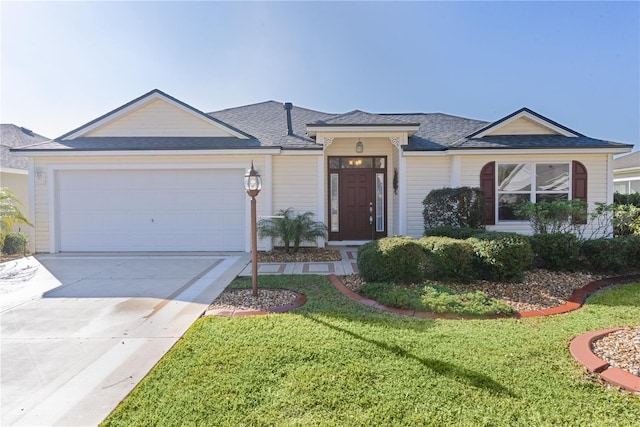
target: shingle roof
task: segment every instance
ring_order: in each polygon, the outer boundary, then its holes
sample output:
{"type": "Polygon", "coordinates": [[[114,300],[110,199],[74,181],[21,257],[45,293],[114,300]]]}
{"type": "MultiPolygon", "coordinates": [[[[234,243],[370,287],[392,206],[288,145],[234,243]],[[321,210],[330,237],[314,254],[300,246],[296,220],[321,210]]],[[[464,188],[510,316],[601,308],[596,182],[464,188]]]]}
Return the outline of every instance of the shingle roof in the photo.
{"type": "Polygon", "coordinates": [[[374,114],[358,110],[354,110],[347,113],[336,115],[330,118],[323,120],[318,120],[312,123],[318,125],[407,125],[416,124],[415,122],[411,123],[383,114],[374,114]]]}
{"type": "Polygon", "coordinates": [[[55,140],[43,142],[26,148],[28,150],[55,151],[59,150],[90,151],[163,150],[181,150],[232,149],[260,147],[260,143],[255,139],[242,139],[231,137],[82,137],[70,140],[55,140]]]}
{"type": "Polygon", "coordinates": [[[306,124],[329,119],[337,115],[302,108],[294,105],[291,111],[293,135],[287,135],[287,125],[286,112],[282,103],[274,101],[267,101],[261,103],[238,107],[209,113],[212,117],[236,127],[257,138],[263,146],[280,146],[286,148],[322,148],[314,140],[306,135],[306,124]]]}
{"type": "Polygon", "coordinates": [[[636,151],[614,159],[614,170],[636,168],[640,168],[640,151],[636,151]]]}
{"type": "Polygon", "coordinates": [[[451,145],[449,149],[484,149],[488,148],[497,149],[505,149],[514,148],[519,149],[542,148],[593,148],[624,147],[629,145],[590,138],[585,136],[573,137],[569,137],[558,135],[501,135],[499,136],[488,136],[480,138],[464,138],[451,145]]]}
{"type": "Polygon", "coordinates": [[[27,159],[23,157],[11,156],[9,150],[13,148],[18,148],[22,147],[50,139],[35,133],[23,127],[20,127],[13,124],[0,124],[0,165],[2,168],[27,169],[27,159]]]}

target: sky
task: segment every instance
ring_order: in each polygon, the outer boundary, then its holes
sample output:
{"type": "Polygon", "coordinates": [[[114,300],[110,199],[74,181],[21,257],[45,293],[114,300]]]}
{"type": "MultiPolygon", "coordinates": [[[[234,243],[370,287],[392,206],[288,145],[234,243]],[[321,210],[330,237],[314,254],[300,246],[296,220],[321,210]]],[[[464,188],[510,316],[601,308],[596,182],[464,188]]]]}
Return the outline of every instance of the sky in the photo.
{"type": "Polygon", "coordinates": [[[17,124],[53,139],[156,88],[204,112],[271,100],[331,113],[342,113],[357,109],[374,113],[439,112],[493,122],[525,106],[587,136],[640,146],[640,2],[154,2],[1,2],[0,7],[0,122],[17,124]]]}

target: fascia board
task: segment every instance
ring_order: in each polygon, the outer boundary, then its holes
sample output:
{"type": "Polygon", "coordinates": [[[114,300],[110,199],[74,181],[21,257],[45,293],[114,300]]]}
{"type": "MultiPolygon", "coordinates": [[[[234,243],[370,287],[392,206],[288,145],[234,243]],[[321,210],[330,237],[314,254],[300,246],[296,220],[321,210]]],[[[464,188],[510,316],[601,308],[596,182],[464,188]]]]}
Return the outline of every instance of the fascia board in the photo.
{"type": "Polygon", "coordinates": [[[459,149],[443,151],[403,151],[403,156],[408,157],[429,157],[463,155],[517,155],[530,154],[534,155],[543,154],[616,154],[629,152],[631,148],[578,148],[559,148],[555,149],[551,148],[542,147],[538,149],[502,149],[498,148],[494,149],[459,149]]]}
{"type": "Polygon", "coordinates": [[[21,152],[20,156],[27,157],[102,157],[123,156],[127,157],[152,156],[177,156],[210,155],[272,155],[281,153],[281,148],[269,148],[267,149],[241,149],[203,150],[114,150],[110,151],[106,150],[75,150],[71,151],[59,150],[50,150],[52,151],[41,150],[25,152],[21,152]]]}
{"type": "Polygon", "coordinates": [[[561,135],[568,137],[578,137],[575,133],[570,132],[553,124],[548,121],[529,113],[528,111],[521,111],[521,112],[505,120],[494,125],[490,125],[480,133],[473,135],[474,138],[480,138],[521,118],[525,118],[541,126],[551,130],[561,135]]]}
{"type": "Polygon", "coordinates": [[[411,135],[419,130],[419,126],[404,126],[386,125],[378,126],[374,125],[352,126],[325,126],[307,125],[307,132],[309,136],[315,136],[318,132],[330,134],[339,133],[352,135],[367,132],[376,134],[386,132],[407,132],[411,135]]]}

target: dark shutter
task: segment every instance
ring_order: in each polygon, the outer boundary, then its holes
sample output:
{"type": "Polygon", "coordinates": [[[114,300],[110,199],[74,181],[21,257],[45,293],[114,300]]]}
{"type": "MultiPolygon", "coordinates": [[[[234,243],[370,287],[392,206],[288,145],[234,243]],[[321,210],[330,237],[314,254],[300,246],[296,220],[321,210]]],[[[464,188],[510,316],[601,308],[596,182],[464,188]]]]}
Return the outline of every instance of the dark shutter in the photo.
{"type": "MultiPolygon", "coordinates": [[[[572,199],[582,200],[586,202],[588,201],[587,196],[588,176],[586,167],[581,163],[577,161],[572,161],[572,199]]],[[[587,212],[584,212],[584,214],[577,218],[573,217],[573,222],[579,224],[587,224],[587,212]]]]}
{"type": "Polygon", "coordinates": [[[485,219],[485,225],[495,225],[496,220],[495,215],[496,198],[495,197],[496,192],[495,177],[495,162],[490,162],[484,165],[480,173],[480,187],[484,193],[485,219]]]}

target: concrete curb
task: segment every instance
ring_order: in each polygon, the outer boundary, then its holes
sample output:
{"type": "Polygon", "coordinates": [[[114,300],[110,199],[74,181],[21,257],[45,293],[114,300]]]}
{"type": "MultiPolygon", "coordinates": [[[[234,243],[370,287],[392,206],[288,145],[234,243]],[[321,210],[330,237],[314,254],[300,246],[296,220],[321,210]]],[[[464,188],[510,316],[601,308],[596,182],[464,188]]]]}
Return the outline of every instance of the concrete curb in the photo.
{"type": "Polygon", "coordinates": [[[592,350],[593,342],[613,332],[623,329],[624,328],[610,328],[586,333],[578,336],[573,339],[570,344],[570,352],[574,359],[583,365],[588,371],[599,375],[605,381],[631,392],[640,392],[640,378],[630,373],[616,367],[612,367],[605,361],[596,356],[592,350]]]}

